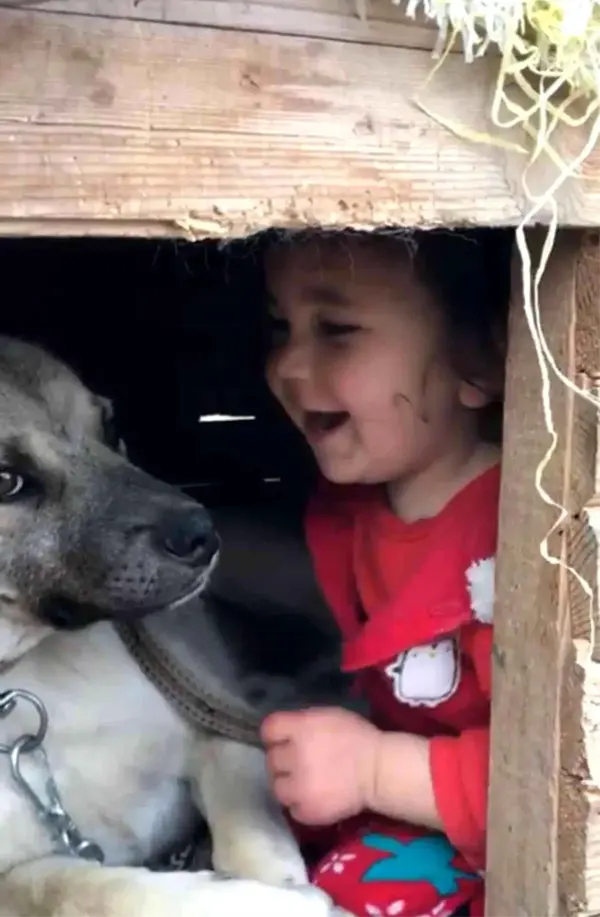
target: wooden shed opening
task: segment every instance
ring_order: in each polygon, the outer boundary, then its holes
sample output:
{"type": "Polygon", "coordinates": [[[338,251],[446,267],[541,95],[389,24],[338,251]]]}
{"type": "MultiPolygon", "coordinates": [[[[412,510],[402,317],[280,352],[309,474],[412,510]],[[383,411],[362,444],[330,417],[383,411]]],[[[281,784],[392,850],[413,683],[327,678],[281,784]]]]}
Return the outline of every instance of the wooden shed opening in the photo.
{"type": "MultiPolygon", "coordinates": [[[[268,502],[310,486],[312,464],[304,445],[273,403],[262,376],[264,286],[260,268],[261,235],[231,243],[125,238],[45,238],[0,238],[0,266],[6,292],[0,322],[0,333],[16,334],[45,345],[73,366],[88,386],[115,400],[117,425],[134,462],[212,505],[268,502]]],[[[495,614],[494,677],[487,886],[489,916],[595,913],[600,907],[593,853],[598,835],[594,710],[597,703],[596,658],[587,600],[576,582],[542,560],[539,545],[557,519],[556,509],[540,500],[532,479],[548,445],[540,398],[540,376],[523,306],[519,257],[514,256],[504,406],[504,452],[499,544],[499,576],[495,614]],[[590,647],[594,654],[590,665],[584,657],[590,647]]],[[[597,234],[561,229],[540,289],[542,321],[547,342],[562,371],[582,389],[597,386],[599,248],[597,234]]],[[[547,490],[572,513],[555,535],[550,547],[585,577],[597,595],[598,570],[594,522],[597,485],[597,415],[593,408],[553,381],[551,403],[560,443],[544,478],[547,490]]],[[[497,230],[499,256],[508,272],[514,230],[497,230]]],[[[529,234],[532,250],[542,240],[529,234]]]]}

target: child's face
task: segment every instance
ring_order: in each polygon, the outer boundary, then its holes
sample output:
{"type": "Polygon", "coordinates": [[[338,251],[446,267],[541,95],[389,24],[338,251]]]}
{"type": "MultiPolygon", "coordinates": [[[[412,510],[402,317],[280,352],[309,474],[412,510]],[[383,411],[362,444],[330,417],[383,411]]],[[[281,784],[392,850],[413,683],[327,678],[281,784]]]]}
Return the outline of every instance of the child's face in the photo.
{"type": "Polygon", "coordinates": [[[450,363],[443,319],[427,291],[415,278],[402,247],[355,240],[319,240],[273,249],[267,260],[267,278],[272,304],[273,342],[266,375],[272,392],[307,440],[325,477],[337,483],[386,483],[420,471],[453,450],[457,436],[464,436],[466,408],[481,406],[482,398],[475,389],[461,382],[450,363]]]}

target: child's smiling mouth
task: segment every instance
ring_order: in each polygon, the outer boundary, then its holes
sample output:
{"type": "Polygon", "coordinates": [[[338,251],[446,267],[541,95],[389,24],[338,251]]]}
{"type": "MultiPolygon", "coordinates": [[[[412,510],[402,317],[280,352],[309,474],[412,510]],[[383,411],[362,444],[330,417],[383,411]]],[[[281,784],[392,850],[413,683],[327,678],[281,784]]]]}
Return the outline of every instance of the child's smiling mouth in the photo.
{"type": "Polygon", "coordinates": [[[305,411],[302,426],[304,434],[310,443],[317,443],[321,441],[329,435],[339,430],[347,423],[350,418],[350,414],[345,411],[305,411]]]}

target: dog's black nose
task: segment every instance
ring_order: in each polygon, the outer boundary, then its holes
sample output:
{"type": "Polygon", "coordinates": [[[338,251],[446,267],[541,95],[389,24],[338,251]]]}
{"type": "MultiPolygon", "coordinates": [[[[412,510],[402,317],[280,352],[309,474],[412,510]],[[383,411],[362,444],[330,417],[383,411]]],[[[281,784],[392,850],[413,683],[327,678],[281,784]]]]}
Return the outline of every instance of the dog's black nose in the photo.
{"type": "Polygon", "coordinates": [[[190,510],[186,510],[171,514],[161,528],[160,539],[163,550],[168,554],[177,559],[188,563],[208,565],[218,551],[219,541],[208,512],[202,507],[197,507],[190,510]]]}

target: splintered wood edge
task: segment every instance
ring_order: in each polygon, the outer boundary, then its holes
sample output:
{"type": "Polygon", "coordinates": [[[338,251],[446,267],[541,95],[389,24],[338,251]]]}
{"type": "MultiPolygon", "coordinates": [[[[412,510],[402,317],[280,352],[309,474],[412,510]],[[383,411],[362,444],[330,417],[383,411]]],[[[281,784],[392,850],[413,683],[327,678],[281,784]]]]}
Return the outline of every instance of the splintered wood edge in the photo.
{"type": "Polygon", "coordinates": [[[591,917],[598,914],[600,907],[600,746],[598,725],[600,714],[600,663],[589,660],[589,642],[576,640],[568,652],[563,691],[561,742],[561,773],[559,803],[559,854],[558,913],[567,917],[591,917]]]}

